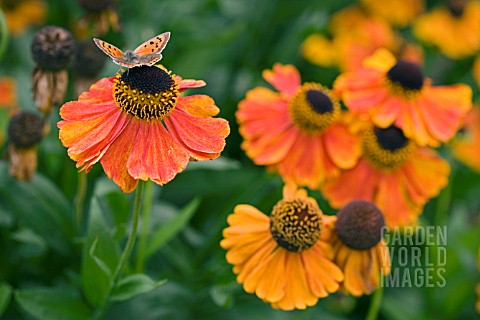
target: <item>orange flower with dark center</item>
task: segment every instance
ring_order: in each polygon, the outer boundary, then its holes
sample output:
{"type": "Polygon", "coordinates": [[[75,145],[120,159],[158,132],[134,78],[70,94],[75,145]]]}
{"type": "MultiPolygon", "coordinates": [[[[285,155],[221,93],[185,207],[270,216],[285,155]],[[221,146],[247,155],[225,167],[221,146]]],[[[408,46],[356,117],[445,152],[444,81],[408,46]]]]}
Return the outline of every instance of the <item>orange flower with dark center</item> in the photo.
{"type": "Polygon", "coordinates": [[[190,160],[210,160],[218,157],[225,146],[225,139],[229,132],[228,122],[224,119],[211,117],[218,114],[219,110],[212,99],[205,95],[181,96],[181,91],[206,85],[203,81],[186,80],[158,67],[141,66],[129,69],[128,72],[120,73],[115,77],[101,79],[75,101],[64,104],[60,111],[63,120],[58,123],[60,130],[59,136],[69,155],[77,163],[77,167],[88,172],[95,163],[100,161],[108,177],[113,179],[123,192],[133,192],[139,180],[150,179],[159,184],[165,184],[174,178],[176,174],[184,169],[190,160]]]}
{"type": "Polygon", "coordinates": [[[250,158],[258,165],[266,165],[275,170],[287,181],[291,181],[299,185],[317,188],[323,183],[326,178],[338,175],[341,169],[347,169],[354,166],[360,154],[360,148],[357,137],[350,133],[349,129],[337,98],[328,89],[317,83],[302,83],[298,71],[293,65],[283,65],[276,63],[272,70],[265,70],[262,76],[280,92],[261,87],[255,88],[247,92],[246,98],[239,103],[239,108],[236,114],[239,125],[239,130],[244,139],[242,147],[250,158]]]}
{"type": "Polygon", "coordinates": [[[451,58],[456,59],[461,59],[476,54],[480,49],[480,2],[476,1],[456,0],[449,0],[446,5],[439,6],[419,17],[413,24],[413,34],[420,40],[426,43],[437,47],[442,53],[451,58]]]}
{"type": "Polygon", "coordinates": [[[424,205],[431,198],[437,195],[441,189],[447,185],[450,168],[448,163],[437,155],[434,151],[426,147],[419,147],[411,140],[407,139],[399,128],[392,126],[385,129],[373,127],[365,129],[362,133],[362,142],[363,156],[355,167],[349,170],[343,171],[339,177],[326,182],[322,190],[323,194],[333,207],[339,208],[351,201],[359,199],[375,203],[384,215],[387,226],[391,228],[413,224],[421,213],[424,205]]]}
{"type": "Polygon", "coordinates": [[[369,114],[376,127],[387,128],[393,124],[402,129],[406,137],[414,140],[421,145],[438,146],[440,142],[445,142],[452,138],[460,126],[465,115],[471,107],[472,90],[469,86],[462,84],[443,86],[432,86],[430,80],[424,76],[419,66],[412,62],[401,60],[397,61],[391,53],[380,48],[373,56],[365,60],[363,69],[345,73],[339,76],[335,82],[334,87],[350,110],[357,114],[369,114]]]}
{"type": "Polygon", "coordinates": [[[237,276],[237,281],[242,284],[246,292],[255,294],[261,299],[276,308],[284,310],[301,309],[315,305],[319,298],[325,297],[339,289],[339,284],[343,279],[343,275],[339,268],[331,261],[333,254],[332,248],[325,240],[331,238],[330,231],[324,227],[322,219],[323,214],[316,201],[308,196],[305,190],[298,189],[293,185],[285,185],[284,190],[284,196],[274,207],[269,217],[251,205],[237,205],[228,219],[229,226],[223,232],[223,239],[220,244],[227,251],[226,258],[228,262],[234,265],[233,271],[237,276]]]}
{"type": "Polygon", "coordinates": [[[391,265],[388,248],[385,242],[382,238],[382,233],[384,225],[384,220],[381,211],[371,202],[359,200],[355,200],[347,204],[337,212],[337,216],[325,216],[325,227],[331,231],[328,241],[332,244],[335,253],[334,261],[344,272],[345,278],[342,284],[342,289],[355,296],[360,296],[364,294],[370,294],[380,286],[381,277],[390,273],[391,265]]]}

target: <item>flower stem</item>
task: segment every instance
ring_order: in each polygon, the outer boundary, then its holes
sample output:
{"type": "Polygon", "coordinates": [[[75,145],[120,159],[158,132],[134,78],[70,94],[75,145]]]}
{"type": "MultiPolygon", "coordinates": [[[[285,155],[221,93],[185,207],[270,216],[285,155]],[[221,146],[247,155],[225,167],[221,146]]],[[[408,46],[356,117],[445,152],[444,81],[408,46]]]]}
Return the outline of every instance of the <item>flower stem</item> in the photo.
{"type": "Polygon", "coordinates": [[[120,276],[127,263],[134,246],[136,238],[141,207],[143,193],[145,182],[143,181],[139,181],[135,196],[133,211],[133,218],[131,230],[129,235],[124,249],[119,259],[118,263],[114,272],[111,278],[111,283],[108,294],[107,293],[106,298],[104,304],[93,313],[92,318],[96,320],[101,318],[106,309],[109,304],[109,300],[112,292],[115,287],[120,276]]]}
{"type": "Polygon", "coordinates": [[[81,226],[84,208],[84,202],[86,193],[87,185],[87,176],[85,172],[79,172],[77,180],[77,191],[74,200],[75,217],[78,231],[79,230],[81,230],[81,226]]]}
{"type": "Polygon", "coordinates": [[[5,52],[7,48],[9,40],[9,34],[4,14],[2,10],[0,8],[0,60],[2,59],[5,52]]]}
{"type": "Polygon", "coordinates": [[[378,315],[380,308],[383,295],[383,287],[380,286],[375,292],[373,295],[366,318],[366,320],[376,320],[378,317],[378,315]]]}
{"type": "Polygon", "coordinates": [[[146,244],[148,239],[149,233],[150,218],[152,209],[153,188],[154,184],[150,181],[147,181],[145,188],[145,192],[142,213],[142,219],[141,232],[139,236],[139,241],[137,249],[136,266],[136,272],[143,272],[144,268],[145,258],[144,259],[146,244]]]}
{"type": "Polygon", "coordinates": [[[124,268],[133,249],[135,243],[137,232],[139,219],[141,208],[142,197],[145,183],[144,181],[140,181],[137,188],[134,202],[132,227],[125,247],[119,260],[116,268],[114,273],[112,277],[112,288],[114,288],[119,277],[124,268]]]}

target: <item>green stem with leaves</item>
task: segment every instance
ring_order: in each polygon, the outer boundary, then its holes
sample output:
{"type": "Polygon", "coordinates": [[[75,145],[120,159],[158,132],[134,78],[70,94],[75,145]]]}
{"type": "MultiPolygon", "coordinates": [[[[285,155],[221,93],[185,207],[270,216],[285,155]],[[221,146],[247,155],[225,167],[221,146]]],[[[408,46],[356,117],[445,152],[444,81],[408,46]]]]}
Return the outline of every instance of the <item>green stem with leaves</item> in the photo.
{"type": "Polygon", "coordinates": [[[142,199],[145,183],[144,181],[140,181],[137,188],[135,196],[133,211],[132,224],[130,233],[128,237],[127,242],[123,251],[120,257],[111,279],[111,285],[103,306],[96,310],[92,318],[95,319],[100,319],[107,308],[112,291],[116,286],[121,274],[126,266],[127,263],[135,244],[136,239],[139,220],[141,209],[142,199]]]}

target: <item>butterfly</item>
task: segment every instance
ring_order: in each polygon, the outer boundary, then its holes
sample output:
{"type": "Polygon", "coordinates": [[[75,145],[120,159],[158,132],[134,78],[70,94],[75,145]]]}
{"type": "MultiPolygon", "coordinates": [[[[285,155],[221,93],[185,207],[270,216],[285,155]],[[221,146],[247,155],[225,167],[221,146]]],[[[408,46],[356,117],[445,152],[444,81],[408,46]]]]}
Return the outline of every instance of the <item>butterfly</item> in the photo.
{"type": "Polygon", "coordinates": [[[104,41],[96,38],[93,39],[96,45],[106,54],[113,59],[113,62],[119,65],[129,68],[145,65],[151,66],[163,58],[161,53],[167,44],[170,37],[170,32],[165,32],[146,41],[140,45],[133,51],[128,50],[124,52],[115,46],[104,41]]]}

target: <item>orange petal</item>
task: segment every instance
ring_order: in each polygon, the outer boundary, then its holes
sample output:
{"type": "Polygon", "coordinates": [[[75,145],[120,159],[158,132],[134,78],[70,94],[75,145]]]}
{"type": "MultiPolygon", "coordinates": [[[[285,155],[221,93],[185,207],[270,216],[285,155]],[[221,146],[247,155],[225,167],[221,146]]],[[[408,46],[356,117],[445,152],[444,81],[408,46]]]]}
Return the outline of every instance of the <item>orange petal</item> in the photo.
{"type": "Polygon", "coordinates": [[[328,156],[340,169],[349,169],[355,166],[362,152],[358,137],[350,133],[347,126],[342,124],[332,124],[324,133],[323,139],[328,156]]]}
{"type": "Polygon", "coordinates": [[[201,80],[189,79],[183,79],[179,76],[176,76],[175,79],[178,83],[179,87],[179,89],[181,92],[186,90],[190,88],[197,88],[202,87],[206,85],[205,81],[201,80]]]}
{"type": "Polygon", "coordinates": [[[391,228],[412,223],[410,216],[416,212],[416,208],[412,206],[403,186],[399,184],[398,172],[393,172],[391,173],[385,173],[379,178],[378,187],[378,192],[374,202],[379,208],[383,212],[387,226],[391,228]]]}
{"type": "Polygon", "coordinates": [[[281,300],[271,305],[275,308],[278,308],[283,310],[304,309],[308,306],[314,306],[318,300],[318,299],[310,290],[306,274],[305,267],[303,264],[300,254],[295,252],[287,252],[284,277],[286,278],[285,286],[284,290],[285,294],[281,300]]]}
{"type": "Polygon", "coordinates": [[[299,73],[296,67],[292,65],[284,65],[279,63],[275,63],[272,70],[264,70],[262,74],[265,80],[271,84],[275,88],[280,92],[284,94],[288,97],[294,95],[299,88],[301,84],[301,78],[299,73]]]}
{"type": "Polygon", "coordinates": [[[377,172],[368,162],[361,158],[354,168],[342,172],[339,177],[331,180],[327,180],[322,189],[323,194],[332,206],[336,208],[340,208],[348,202],[356,199],[361,200],[373,201],[374,196],[378,179],[377,172]]]}
{"type": "Polygon", "coordinates": [[[215,116],[221,111],[215,104],[214,100],[210,97],[206,95],[192,95],[190,96],[183,96],[179,98],[176,108],[180,109],[195,117],[208,117],[215,116]]]}
{"type": "Polygon", "coordinates": [[[388,95],[388,92],[384,86],[383,74],[373,70],[362,69],[357,71],[344,73],[339,76],[334,83],[334,89],[341,97],[347,107],[355,113],[364,113],[381,104],[385,100],[388,95]]]}
{"type": "Polygon", "coordinates": [[[230,132],[230,129],[228,123],[225,119],[217,118],[198,118],[190,115],[180,110],[176,110],[168,117],[163,119],[169,131],[178,143],[192,151],[193,155],[196,151],[204,153],[219,153],[225,148],[225,139],[230,132]]]}
{"type": "Polygon", "coordinates": [[[285,283],[289,280],[282,276],[284,274],[287,252],[283,248],[278,248],[272,252],[268,258],[261,262],[259,264],[245,280],[244,285],[246,292],[250,281],[256,287],[255,292],[259,298],[270,303],[276,302],[283,298],[285,283]]]}
{"type": "Polygon", "coordinates": [[[183,171],[187,165],[189,160],[189,156],[184,148],[177,143],[171,136],[160,121],[156,120],[148,122],[134,118],[131,122],[136,122],[138,127],[137,135],[131,137],[135,142],[130,152],[127,163],[128,173],[135,179],[140,179],[145,180],[150,179],[159,184],[162,185],[173,179],[177,173],[183,171]]]}
{"type": "Polygon", "coordinates": [[[362,256],[361,251],[350,250],[350,254],[347,260],[344,270],[345,275],[345,279],[343,284],[346,290],[355,296],[359,296],[365,294],[365,285],[362,272],[362,256]]]}
{"type": "Polygon", "coordinates": [[[446,142],[455,134],[467,112],[471,107],[472,89],[466,85],[453,85],[451,86],[446,86],[430,87],[423,96],[423,100],[419,101],[418,105],[419,111],[425,120],[425,124],[433,138],[442,142],[446,142]]]}
{"type": "Polygon", "coordinates": [[[120,187],[123,192],[128,193],[134,191],[138,183],[139,182],[129,174],[127,170],[127,162],[140,126],[140,122],[138,120],[132,119],[125,128],[109,147],[103,156],[100,160],[106,174],[110,178],[120,187]]]}

